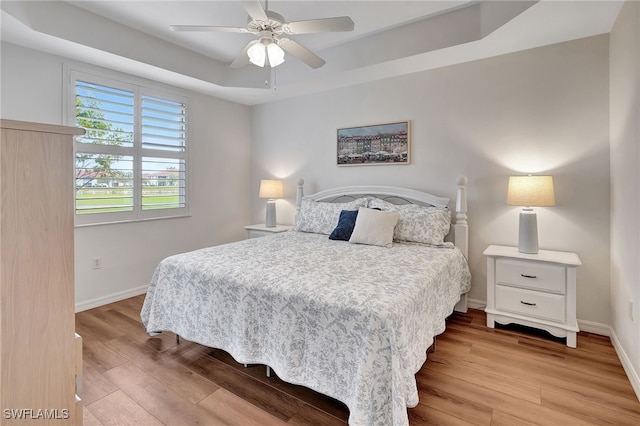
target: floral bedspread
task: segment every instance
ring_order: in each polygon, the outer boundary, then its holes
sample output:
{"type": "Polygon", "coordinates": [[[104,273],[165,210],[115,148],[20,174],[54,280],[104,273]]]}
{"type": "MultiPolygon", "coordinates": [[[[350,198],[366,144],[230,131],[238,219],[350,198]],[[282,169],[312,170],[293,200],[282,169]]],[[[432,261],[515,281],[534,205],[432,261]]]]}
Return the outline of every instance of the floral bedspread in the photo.
{"type": "Polygon", "coordinates": [[[408,425],[407,407],[414,407],[419,402],[415,374],[426,360],[426,351],[436,336],[445,330],[445,320],[462,294],[470,289],[470,272],[462,253],[456,248],[438,248],[425,245],[396,243],[387,248],[329,240],[326,235],[290,231],[285,233],[207,248],[166,258],[158,266],[151,281],[141,313],[142,321],[149,334],[165,331],[174,332],[188,340],[227,351],[240,363],[256,363],[269,365],[283,381],[303,385],[344,402],[350,410],[349,424],[354,425],[408,425]]]}

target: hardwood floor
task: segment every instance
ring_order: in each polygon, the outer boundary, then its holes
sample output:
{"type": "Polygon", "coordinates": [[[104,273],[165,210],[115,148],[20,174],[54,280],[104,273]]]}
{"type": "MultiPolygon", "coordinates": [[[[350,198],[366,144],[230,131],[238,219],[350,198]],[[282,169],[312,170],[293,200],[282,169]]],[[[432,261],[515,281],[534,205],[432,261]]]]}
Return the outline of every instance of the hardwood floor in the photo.
{"type": "MultiPolygon", "coordinates": [[[[235,362],[229,354],[183,340],[177,345],[174,334],[166,333],[152,338],[146,334],[140,322],[139,315],[144,296],[140,296],[76,314],[76,327],[84,342],[84,388],[81,394],[84,404],[84,425],[345,425],[348,418],[348,409],[341,403],[300,386],[287,384],[275,377],[267,378],[264,366],[244,366],[235,362]]],[[[608,338],[580,332],[576,349],[567,348],[562,341],[529,329],[505,327],[490,329],[485,326],[485,312],[471,310],[466,314],[454,314],[448,321],[447,331],[437,339],[437,347],[417,375],[420,401],[417,407],[408,410],[411,425],[640,425],[640,403],[636,397],[608,338]]]]}

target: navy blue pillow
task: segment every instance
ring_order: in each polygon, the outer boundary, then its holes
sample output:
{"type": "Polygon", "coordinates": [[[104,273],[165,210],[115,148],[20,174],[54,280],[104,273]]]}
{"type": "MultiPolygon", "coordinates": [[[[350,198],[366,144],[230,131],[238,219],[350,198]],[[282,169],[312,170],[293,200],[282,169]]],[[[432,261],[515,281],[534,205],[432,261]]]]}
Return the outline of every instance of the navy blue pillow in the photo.
{"type": "Polygon", "coordinates": [[[339,217],[339,221],[336,227],[332,232],[329,237],[329,239],[336,240],[340,240],[349,241],[353,231],[355,224],[358,212],[357,210],[342,210],[339,217]]]}

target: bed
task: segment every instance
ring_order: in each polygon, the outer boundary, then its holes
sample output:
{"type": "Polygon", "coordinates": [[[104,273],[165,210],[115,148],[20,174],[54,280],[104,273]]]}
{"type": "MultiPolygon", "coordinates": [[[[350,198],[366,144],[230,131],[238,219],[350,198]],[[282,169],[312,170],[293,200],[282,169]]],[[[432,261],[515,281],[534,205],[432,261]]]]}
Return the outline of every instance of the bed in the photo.
{"type": "Polygon", "coordinates": [[[427,352],[437,335],[445,330],[445,319],[455,310],[466,311],[466,294],[471,286],[467,262],[466,177],[458,180],[455,222],[452,226],[444,218],[452,216],[448,208],[449,199],[409,189],[384,186],[355,186],[330,189],[304,197],[303,180],[298,181],[296,222],[292,231],[216,246],[168,257],[158,265],[151,280],[141,313],[142,322],[150,335],[170,330],[188,340],[227,351],[240,363],[268,365],[284,381],[305,386],[344,402],[350,410],[349,425],[408,425],[407,407],[417,406],[418,394],[415,375],[426,360],[427,352]],[[339,233],[346,227],[352,229],[346,239],[339,233]]]}

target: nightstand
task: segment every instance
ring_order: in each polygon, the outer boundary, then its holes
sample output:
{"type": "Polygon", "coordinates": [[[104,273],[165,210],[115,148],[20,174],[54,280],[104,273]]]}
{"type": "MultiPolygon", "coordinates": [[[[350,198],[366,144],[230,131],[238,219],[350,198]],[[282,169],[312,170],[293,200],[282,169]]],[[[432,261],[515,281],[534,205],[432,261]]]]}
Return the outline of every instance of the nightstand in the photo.
{"type": "Polygon", "coordinates": [[[277,225],[274,227],[267,227],[263,224],[257,224],[255,225],[249,225],[244,227],[247,231],[247,238],[256,238],[278,233],[289,231],[293,227],[289,225],[277,225]]]}
{"type": "Polygon", "coordinates": [[[520,253],[516,247],[491,245],[483,252],[487,259],[487,326],[494,329],[495,322],[502,324],[514,323],[545,330],[557,337],[566,337],[566,345],[575,349],[577,339],[575,334],[579,331],[576,316],[576,285],[577,267],[582,264],[576,253],[542,250],[535,254],[520,253]]]}

